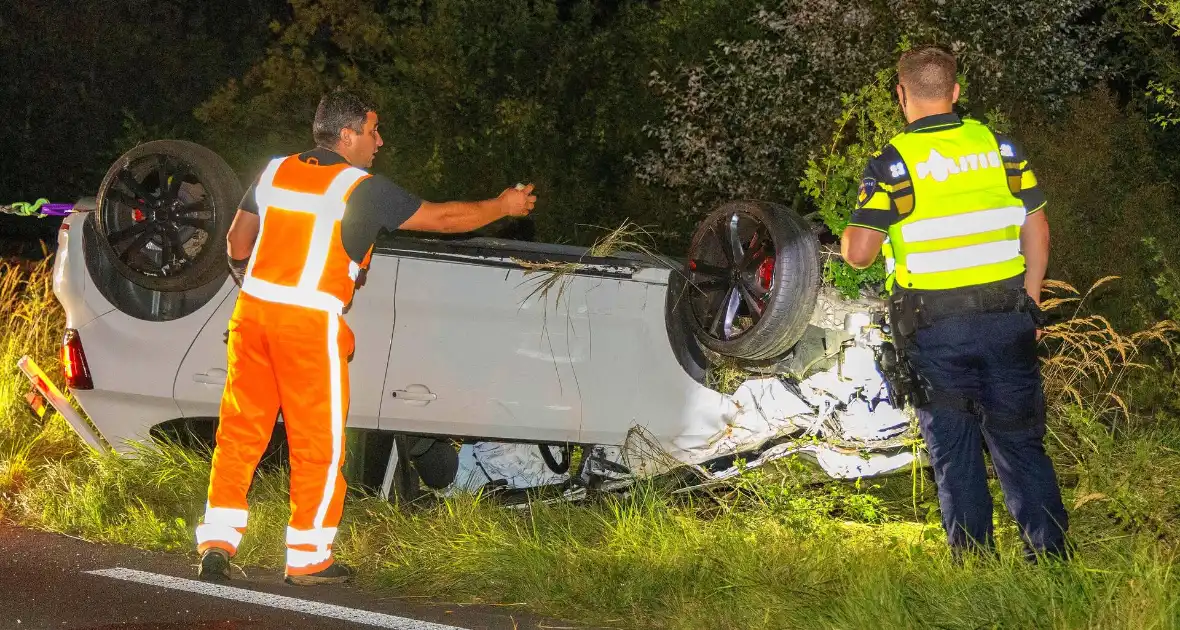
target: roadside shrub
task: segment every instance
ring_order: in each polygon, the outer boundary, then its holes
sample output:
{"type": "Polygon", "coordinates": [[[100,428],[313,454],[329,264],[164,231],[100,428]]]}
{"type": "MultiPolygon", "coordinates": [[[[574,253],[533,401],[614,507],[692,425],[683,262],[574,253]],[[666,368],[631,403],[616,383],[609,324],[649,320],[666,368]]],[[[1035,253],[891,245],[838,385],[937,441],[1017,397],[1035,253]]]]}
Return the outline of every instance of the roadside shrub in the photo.
{"type": "Polygon", "coordinates": [[[914,43],[937,42],[951,47],[960,59],[960,67],[976,87],[975,92],[981,104],[990,107],[1010,107],[1017,104],[1047,108],[1051,111],[1061,111],[1069,97],[1108,77],[1113,70],[1106,47],[1115,33],[1112,23],[1101,15],[1108,5],[1098,0],[1033,0],[1017,4],[984,2],[947,2],[943,0],[895,0],[895,19],[906,26],[906,33],[914,43]]]}
{"type": "Polygon", "coordinates": [[[703,61],[683,64],[668,72],[653,72],[651,85],[664,104],[664,117],[644,128],[659,144],[637,161],[637,175],[642,182],[672,190],[682,205],[680,222],[690,224],[716,200],[732,198],[759,198],[780,201],[796,197],[796,183],[810,153],[828,141],[831,123],[841,112],[840,94],[853,92],[862,84],[866,69],[888,66],[896,34],[875,3],[860,1],[850,3],[831,0],[787,0],[772,10],[760,9],[749,18],[759,30],[758,38],[720,41],[703,61]]]}
{"type": "Polygon", "coordinates": [[[1121,78],[1138,91],[1146,84],[1146,89],[1140,94],[1151,121],[1161,129],[1175,131],[1180,123],[1180,48],[1175,44],[1180,36],[1180,3],[1175,0],[1132,0],[1115,6],[1115,12],[1118,17],[1120,54],[1124,68],[1121,78]]]}
{"type": "Polygon", "coordinates": [[[1066,112],[1061,118],[1026,112],[1014,116],[1016,140],[1025,148],[1048,203],[1046,210],[1052,234],[1048,276],[1076,287],[1089,287],[1110,274],[1120,278],[1088,298],[1096,313],[1106,316],[1117,329],[1142,329],[1166,315],[1168,306],[1157,290],[1155,279],[1160,275],[1155,252],[1142,241],[1150,236],[1158,243],[1180,243],[1180,219],[1176,212],[1176,189],[1152,143],[1150,124],[1142,113],[1132,107],[1120,107],[1114,94],[1102,88],[1068,99],[1066,112]]]}
{"type": "Polygon", "coordinates": [[[970,80],[977,100],[977,115],[997,107],[1007,109],[1017,102],[1058,109],[1066,97],[1110,74],[1103,47],[1112,30],[1104,21],[1090,24],[1090,13],[1097,5],[1096,0],[1037,0],[1019,5],[947,3],[936,0],[897,0],[886,5],[867,1],[788,0],[750,16],[761,34],[749,40],[721,40],[703,61],[680,65],[672,72],[653,72],[652,86],[664,103],[665,117],[644,127],[659,144],[638,161],[637,174],[642,182],[672,190],[683,205],[683,221],[689,222],[719,198],[750,197],[803,202],[797,185],[809,160],[824,155],[832,134],[831,124],[849,104],[841,98],[873,83],[865,80],[868,73],[894,67],[898,51],[912,44],[932,42],[950,46],[960,56],[964,80],[970,80]]]}
{"type": "Polygon", "coordinates": [[[1144,248],[1156,266],[1157,272],[1152,279],[1159,297],[1163,302],[1169,318],[1180,322],[1180,269],[1174,264],[1175,256],[1171,249],[1161,246],[1157,237],[1148,235],[1143,241],[1144,248]]]}

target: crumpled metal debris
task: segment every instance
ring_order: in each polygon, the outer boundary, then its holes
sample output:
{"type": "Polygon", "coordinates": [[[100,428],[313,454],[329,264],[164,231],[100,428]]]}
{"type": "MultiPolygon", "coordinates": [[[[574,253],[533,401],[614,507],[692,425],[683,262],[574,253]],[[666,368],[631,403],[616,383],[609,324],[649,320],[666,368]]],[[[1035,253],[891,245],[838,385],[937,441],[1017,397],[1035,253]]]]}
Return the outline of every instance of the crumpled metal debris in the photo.
{"type": "MultiPolygon", "coordinates": [[[[624,487],[638,478],[665,473],[686,466],[696,471],[703,480],[725,480],[749,469],[792,455],[804,455],[833,479],[851,479],[891,474],[927,464],[924,453],[912,446],[914,422],[911,410],[895,408],[889,403],[885,381],[877,366],[875,349],[883,339],[865,312],[846,315],[845,330],[850,338],[834,365],[797,382],[783,377],[753,378],[742,383],[733,394],[724,397],[726,404],[716,418],[703,418],[701,422],[722,427],[706,439],[681,437],[671,442],[684,458],[673,457],[637,426],[624,445],[596,445],[583,455],[588,459],[580,471],[582,486],[594,479],[611,487],[624,487]],[[740,467],[733,461],[738,457],[746,460],[740,467]]],[[[519,489],[565,484],[576,471],[558,474],[548,468],[537,445],[488,442],[463,445],[456,480],[446,493],[474,491],[491,486],[519,489]]],[[[566,498],[579,494],[579,490],[571,490],[566,498]]]]}

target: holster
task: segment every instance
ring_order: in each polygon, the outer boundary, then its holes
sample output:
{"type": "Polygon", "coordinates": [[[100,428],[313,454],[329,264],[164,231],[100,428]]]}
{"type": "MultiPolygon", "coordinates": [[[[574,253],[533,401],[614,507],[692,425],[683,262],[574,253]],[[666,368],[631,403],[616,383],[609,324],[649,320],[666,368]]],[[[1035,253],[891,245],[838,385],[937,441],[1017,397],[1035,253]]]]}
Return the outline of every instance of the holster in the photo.
{"type": "Polygon", "coordinates": [[[972,313],[1029,312],[1038,328],[1045,325],[1047,318],[1035,302],[1023,289],[1001,286],[984,286],[941,292],[920,293],[901,290],[890,296],[888,304],[892,343],[883,344],[880,360],[883,375],[892,400],[899,407],[910,401],[916,408],[934,404],[959,409],[981,417],[984,413],[978,402],[959,396],[934,390],[917,372],[910,357],[909,348],[917,331],[947,317],[972,313]]]}
{"type": "Polygon", "coordinates": [[[899,409],[903,408],[908,404],[918,407],[925,405],[928,401],[925,396],[925,389],[920,386],[919,378],[908,356],[892,342],[887,341],[882,343],[879,349],[878,362],[892,406],[899,409]]]}

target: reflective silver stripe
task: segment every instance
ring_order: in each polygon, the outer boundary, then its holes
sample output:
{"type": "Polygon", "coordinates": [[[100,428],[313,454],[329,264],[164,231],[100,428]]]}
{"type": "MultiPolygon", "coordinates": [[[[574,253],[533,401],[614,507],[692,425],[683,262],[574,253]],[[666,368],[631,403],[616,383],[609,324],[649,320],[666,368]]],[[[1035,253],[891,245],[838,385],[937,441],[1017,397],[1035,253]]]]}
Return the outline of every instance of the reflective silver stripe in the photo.
{"type": "Polygon", "coordinates": [[[1025,208],[1018,206],[1011,206],[935,218],[919,220],[901,225],[901,236],[905,243],[910,243],[977,234],[1013,226],[1023,226],[1026,216],[1025,208]]]}
{"type": "Polygon", "coordinates": [[[265,205],[297,212],[311,213],[331,221],[337,221],[342,218],[346,207],[345,195],[358,180],[368,174],[364,171],[355,167],[349,167],[338,173],[323,195],[294,191],[274,186],[273,179],[277,168],[272,171],[269,167],[264,174],[265,178],[261,178],[256,186],[255,199],[261,209],[265,205]]]}
{"type": "Polygon", "coordinates": [[[339,316],[343,311],[344,306],[343,302],[331,294],[314,290],[309,291],[296,287],[290,287],[279,285],[253,277],[247,277],[243,283],[241,291],[250,295],[269,302],[305,307],[327,312],[339,316]]]}
{"type": "Polygon", "coordinates": [[[268,204],[264,198],[264,192],[272,188],[274,176],[281,165],[289,157],[280,157],[271,160],[260,176],[255,189],[255,202],[258,207],[260,218],[264,216],[268,204]]]}
{"type": "Polygon", "coordinates": [[[230,545],[235,551],[240,544],[242,539],[242,534],[234,528],[225,525],[205,523],[198,526],[195,532],[197,543],[199,545],[209,542],[224,542],[230,545]]]}
{"type": "Polygon", "coordinates": [[[331,556],[331,552],[326,550],[308,551],[298,550],[287,548],[286,563],[288,567],[295,568],[301,568],[310,566],[327,561],[331,556]]]}
{"type": "Polygon", "coordinates": [[[961,247],[940,251],[908,254],[905,261],[909,272],[913,274],[959,270],[1011,260],[1020,255],[1019,241],[1009,240],[961,247]]]}
{"type": "Polygon", "coordinates": [[[346,208],[346,195],[357,182],[369,173],[356,167],[349,167],[337,174],[329,188],[325,192],[323,196],[329,200],[330,207],[335,213],[331,220],[337,221],[342,219],[346,208]]]}
{"type": "Polygon", "coordinates": [[[332,243],[331,241],[335,225],[343,216],[346,205],[345,195],[360,178],[366,175],[365,171],[350,167],[337,175],[321,198],[323,206],[317,214],[311,237],[307,255],[299,282],[300,287],[315,290],[325,270],[332,243]]]}
{"type": "Polygon", "coordinates": [[[230,527],[243,528],[247,526],[248,516],[247,510],[231,508],[217,508],[211,507],[207,504],[203,521],[204,523],[224,525],[230,527]]]}
{"type": "Polygon", "coordinates": [[[319,528],[307,530],[300,530],[288,526],[286,533],[286,545],[314,545],[325,548],[332,544],[337,533],[337,528],[319,528]]]}
{"type": "MultiPolygon", "coordinates": [[[[267,206],[262,201],[262,197],[257,186],[255,192],[255,203],[258,208],[259,224],[259,231],[255,238],[255,251],[258,243],[262,242],[265,229],[265,218],[267,206]]],[[[273,181],[274,176],[280,166],[286,158],[275,158],[268,163],[267,167],[260,176],[258,184],[269,186],[273,181]]],[[[245,278],[251,277],[257,257],[252,252],[245,273],[245,278]]]]}
{"type": "Polygon", "coordinates": [[[264,206],[297,212],[315,214],[319,216],[333,214],[335,209],[327,198],[321,195],[293,191],[259,183],[256,188],[256,199],[261,200],[260,209],[264,206]]]}
{"type": "Polygon", "coordinates": [[[314,528],[322,528],[330,502],[335,491],[339,465],[341,460],[343,441],[342,431],[345,423],[341,377],[342,373],[339,349],[339,317],[329,317],[327,332],[327,346],[329,370],[332,449],[331,463],[327,471],[322,498],[315,517],[314,528]]]}

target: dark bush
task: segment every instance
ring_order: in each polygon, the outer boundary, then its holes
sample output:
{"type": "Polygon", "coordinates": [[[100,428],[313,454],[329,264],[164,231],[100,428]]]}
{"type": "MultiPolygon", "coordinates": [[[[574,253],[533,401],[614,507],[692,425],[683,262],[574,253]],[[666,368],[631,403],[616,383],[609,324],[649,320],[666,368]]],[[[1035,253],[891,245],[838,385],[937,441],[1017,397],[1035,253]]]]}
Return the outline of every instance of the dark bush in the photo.
{"type": "Polygon", "coordinates": [[[1083,291],[1102,276],[1119,275],[1122,280],[1106,285],[1094,299],[1097,310],[1111,318],[1116,327],[1140,326],[1166,315],[1166,305],[1157,292],[1153,278],[1160,272],[1153,253],[1142,240],[1150,235],[1160,243],[1180,243],[1180,220],[1177,216],[1176,192],[1152,140],[1153,129],[1144,114],[1132,108],[1120,107],[1114,95],[1106,89],[1100,89],[1069,99],[1065,116],[1057,119],[1041,114],[1015,116],[1017,137],[1028,152],[1039,181],[1047,196],[1051,236],[1050,277],[1066,281],[1083,291]]]}

